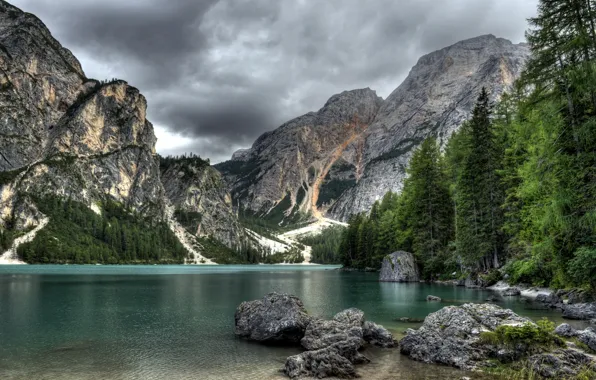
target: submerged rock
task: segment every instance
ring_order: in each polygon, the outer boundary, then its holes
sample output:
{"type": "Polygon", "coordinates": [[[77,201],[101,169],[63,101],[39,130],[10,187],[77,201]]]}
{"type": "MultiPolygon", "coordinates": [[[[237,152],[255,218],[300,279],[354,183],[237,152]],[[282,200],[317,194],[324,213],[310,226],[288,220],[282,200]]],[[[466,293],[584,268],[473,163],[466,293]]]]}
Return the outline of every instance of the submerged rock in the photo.
{"type": "Polygon", "coordinates": [[[241,337],[260,342],[276,343],[298,343],[303,337],[305,331],[311,320],[307,313],[301,300],[294,296],[286,294],[270,293],[260,300],[249,301],[241,303],[238,307],[235,314],[235,334],[241,337]]]}
{"type": "Polygon", "coordinates": [[[383,260],[379,280],[383,282],[416,282],[421,280],[416,262],[412,253],[402,251],[398,251],[386,256],[383,260]]]}
{"type": "Polygon", "coordinates": [[[596,318],[596,303],[585,303],[581,304],[563,305],[563,318],[579,320],[588,320],[596,318]]]}
{"type": "Polygon", "coordinates": [[[407,334],[399,343],[401,352],[416,360],[428,363],[436,363],[448,365],[467,370],[476,369],[481,361],[486,360],[489,355],[489,350],[477,345],[480,338],[480,333],[484,331],[494,331],[499,325],[518,325],[526,323],[533,323],[528,319],[520,316],[511,311],[492,304],[465,304],[461,306],[449,306],[429,315],[426,319],[422,327],[417,330],[407,329],[407,334]]]}
{"type": "Polygon", "coordinates": [[[428,295],[426,298],[427,301],[437,302],[441,302],[443,300],[440,297],[431,295],[428,295]]]}
{"type": "Polygon", "coordinates": [[[521,295],[521,292],[519,288],[514,287],[510,287],[502,291],[501,294],[504,296],[517,296],[521,295]]]}

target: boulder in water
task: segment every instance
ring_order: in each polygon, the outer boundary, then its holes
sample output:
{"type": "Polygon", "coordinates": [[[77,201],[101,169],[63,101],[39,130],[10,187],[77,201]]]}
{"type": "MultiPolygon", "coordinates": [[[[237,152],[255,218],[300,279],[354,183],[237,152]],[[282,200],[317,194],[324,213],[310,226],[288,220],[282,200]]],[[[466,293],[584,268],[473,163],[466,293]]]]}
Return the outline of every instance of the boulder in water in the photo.
{"type": "Polygon", "coordinates": [[[501,294],[504,296],[517,296],[521,295],[521,292],[519,288],[515,287],[511,287],[502,291],[501,294]]]}
{"type": "Polygon", "coordinates": [[[588,320],[596,318],[596,303],[585,303],[581,304],[563,305],[563,318],[578,320],[588,320]]]}
{"type": "Polygon", "coordinates": [[[428,295],[426,298],[427,301],[436,302],[440,302],[443,300],[440,297],[431,295],[428,295]]]}
{"type": "Polygon", "coordinates": [[[300,354],[291,356],[287,358],[283,371],[287,376],[293,379],[304,378],[321,378],[330,377],[345,378],[349,379],[358,377],[355,369],[354,364],[362,364],[370,362],[367,358],[358,352],[361,345],[361,339],[355,337],[348,339],[339,341],[321,349],[307,351],[300,354]]]}
{"type": "Polygon", "coordinates": [[[398,251],[386,256],[383,260],[379,280],[383,282],[416,282],[420,281],[420,277],[418,268],[412,253],[402,251],[398,251]]]}
{"type": "Polygon", "coordinates": [[[271,343],[299,343],[303,337],[305,331],[311,320],[307,313],[301,300],[294,296],[286,294],[270,293],[262,299],[240,303],[235,314],[235,333],[237,336],[260,342],[271,343]]]}

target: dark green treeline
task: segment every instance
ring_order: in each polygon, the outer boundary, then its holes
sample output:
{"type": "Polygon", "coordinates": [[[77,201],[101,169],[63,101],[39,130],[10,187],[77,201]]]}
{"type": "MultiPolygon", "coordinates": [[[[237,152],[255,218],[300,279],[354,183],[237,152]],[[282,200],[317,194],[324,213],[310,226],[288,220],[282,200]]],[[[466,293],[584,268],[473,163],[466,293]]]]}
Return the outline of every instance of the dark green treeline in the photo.
{"type": "Polygon", "coordinates": [[[574,286],[596,286],[596,6],[592,1],[569,0],[540,0],[537,18],[530,19],[531,28],[527,35],[532,54],[525,71],[512,92],[503,96],[497,104],[491,104],[484,88],[480,93],[471,118],[450,139],[442,154],[435,139],[428,138],[411,158],[408,177],[400,194],[388,194],[367,213],[353,216],[342,238],[340,251],[344,265],[355,267],[378,267],[383,256],[397,249],[412,251],[416,256],[426,278],[436,278],[454,271],[465,273],[487,272],[498,267],[510,275],[512,281],[557,287],[574,286]]]}

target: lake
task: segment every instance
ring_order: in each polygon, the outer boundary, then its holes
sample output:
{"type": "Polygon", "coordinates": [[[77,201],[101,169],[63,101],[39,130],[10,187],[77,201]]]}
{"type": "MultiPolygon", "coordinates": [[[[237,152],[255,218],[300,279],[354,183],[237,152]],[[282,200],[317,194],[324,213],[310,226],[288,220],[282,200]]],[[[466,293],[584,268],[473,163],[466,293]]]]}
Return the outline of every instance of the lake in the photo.
{"type": "MultiPolygon", "coordinates": [[[[241,301],[256,299],[271,291],[292,293],[301,298],[310,314],[327,318],[348,307],[361,308],[368,319],[384,325],[397,335],[416,324],[398,322],[399,317],[422,318],[446,305],[467,302],[483,302],[493,292],[436,284],[378,283],[378,273],[339,272],[328,266],[32,266],[0,266],[0,379],[284,379],[278,372],[287,356],[300,352],[299,348],[264,346],[238,339],[233,335],[235,309],[241,301]],[[433,303],[425,301],[428,294],[441,296],[447,302],[433,303]]],[[[359,367],[359,372],[367,379],[456,379],[464,375],[475,377],[450,368],[418,363],[400,355],[398,350],[369,349],[364,353],[374,361],[371,365],[359,367]]],[[[508,298],[500,305],[532,318],[548,317],[560,322],[560,313],[541,310],[531,310],[516,298],[508,298]]]]}

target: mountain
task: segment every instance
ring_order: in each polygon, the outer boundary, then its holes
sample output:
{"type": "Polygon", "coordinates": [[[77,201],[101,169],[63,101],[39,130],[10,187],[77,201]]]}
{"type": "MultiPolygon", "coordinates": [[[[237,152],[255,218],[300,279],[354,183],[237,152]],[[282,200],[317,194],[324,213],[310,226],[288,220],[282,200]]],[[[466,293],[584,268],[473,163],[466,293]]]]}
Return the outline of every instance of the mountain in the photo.
{"type": "Polygon", "coordinates": [[[308,213],[316,217],[326,215],[334,219],[345,220],[352,214],[370,209],[371,205],[389,191],[400,191],[408,161],[415,148],[428,136],[435,136],[443,143],[469,117],[479,91],[484,85],[494,101],[508,90],[519,76],[530,53],[527,44],[516,44],[489,34],[460,42],[421,57],[405,80],[385,101],[369,89],[349,91],[333,96],[321,110],[301,116],[258,138],[250,149],[235,153],[232,160],[216,165],[226,178],[231,187],[234,200],[243,209],[279,222],[291,223],[308,213]]]}
{"type": "Polygon", "coordinates": [[[275,223],[298,221],[307,214],[320,214],[320,206],[324,204],[340,190],[334,192],[329,183],[339,187],[354,183],[361,173],[362,149],[364,145],[363,134],[373,121],[382,103],[382,99],[369,88],[343,92],[330,98],[318,112],[312,112],[289,121],[274,131],[266,133],[259,137],[250,150],[237,152],[232,160],[215,166],[224,174],[231,185],[233,197],[241,209],[258,215],[267,214],[275,223]]]}
{"type": "Polygon", "coordinates": [[[239,226],[225,184],[219,178],[219,173],[205,162],[197,167],[195,161],[189,158],[169,159],[167,168],[160,167],[160,160],[155,151],[156,139],[152,125],[146,118],[147,101],[140,91],[122,80],[98,81],[86,77],[80,64],[70,51],[62,47],[38,18],[0,0],[0,200],[0,253],[7,248],[4,260],[16,260],[17,243],[30,244],[24,248],[31,260],[69,262],[77,260],[107,262],[210,261],[197,238],[211,237],[233,249],[244,239],[244,230],[239,226]],[[143,257],[139,252],[145,243],[139,240],[156,238],[154,257],[143,257]],[[43,246],[60,240],[59,257],[48,257],[43,246]],[[182,215],[190,222],[202,227],[189,232],[178,219],[182,215]],[[71,229],[81,229],[73,236],[63,226],[77,219],[71,229]],[[92,256],[80,256],[81,251],[90,251],[92,256]]]}

